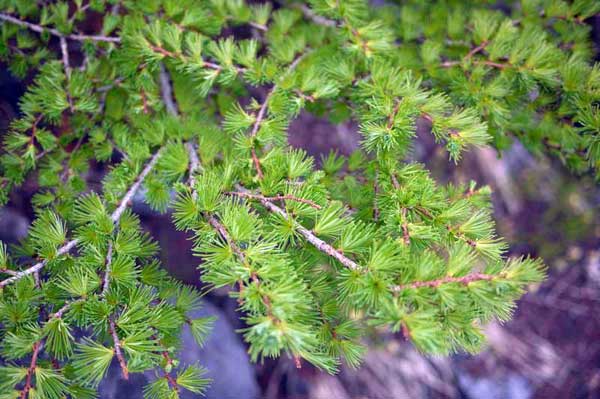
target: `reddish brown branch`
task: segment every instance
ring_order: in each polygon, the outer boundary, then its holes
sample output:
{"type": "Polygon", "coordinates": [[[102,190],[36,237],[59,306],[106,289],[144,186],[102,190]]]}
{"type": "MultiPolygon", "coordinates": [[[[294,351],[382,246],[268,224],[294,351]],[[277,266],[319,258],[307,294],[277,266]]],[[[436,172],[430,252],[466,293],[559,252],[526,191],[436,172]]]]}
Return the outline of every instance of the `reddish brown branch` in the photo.
{"type": "MultiPolygon", "coordinates": [[[[252,138],[256,137],[259,130],[261,124],[266,114],[268,102],[270,98],[273,93],[276,86],[274,86],[269,92],[266,97],[259,110],[252,128],[250,135],[252,138]]],[[[255,147],[253,142],[251,154],[254,165],[258,175],[261,180],[263,179],[264,175],[261,168],[260,161],[256,153],[255,147]]]]}
{"type": "Polygon", "coordinates": [[[128,380],[129,373],[126,361],[123,355],[121,347],[121,343],[117,334],[116,329],[115,321],[111,318],[109,318],[109,331],[112,336],[114,344],[114,352],[117,358],[122,371],[123,376],[125,380],[128,380]]]}
{"type": "Polygon", "coordinates": [[[149,114],[150,110],[149,110],[147,97],[144,90],[142,88],[140,91],[140,94],[142,102],[142,109],[144,114],[149,114]]]}
{"type": "Polygon", "coordinates": [[[101,294],[102,297],[106,296],[110,283],[110,278],[112,261],[113,253],[113,243],[111,239],[108,245],[107,253],[105,263],[105,271],[103,280],[103,284],[101,294]]]}
{"type": "Polygon", "coordinates": [[[493,275],[476,272],[462,277],[457,277],[447,276],[439,279],[427,281],[418,281],[406,284],[393,286],[390,287],[393,292],[399,292],[406,289],[415,289],[425,287],[436,288],[443,284],[456,283],[467,285],[470,283],[477,281],[490,281],[498,278],[502,278],[504,274],[493,275]]]}
{"type": "Polygon", "coordinates": [[[58,37],[62,37],[73,40],[82,41],[88,40],[92,41],[103,42],[110,42],[117,43],[122,40],[118,37],[113,37],[98,35],[93,35],[71,34],[64,35],[56,29],[44,27],[36,24],[25,21],[19,19],[4,13],[0,13],[0,20],[4,20],[8,22],[24,27],[36,32],[41,33],[46,32],[58,37]]]}
{"type": "MultiPolygon", "coordinates": [[[[478,65],[484,65],[492,67],[499,69],[504,69],[512,67],[513,65],[506,63],[500,63],[492,61],[486,60],[482,60],[484,61],[473,61],[473,64],[478,65]]],[[[450,68],[455,66],[459,66],[463,63],[459,61],[446,61],[440,64],[440,66],[444,68],[450,68]]]]}
{"type": "Polygon", "coordinates": [[[281,195],[273,196],[269,197],[245,192],[227,192],[226,195],[230,195],[252,199],[261,200],[273,201],[284,200],[288,200],[303,203],[308,205],[318,210],[322,209],[322,206],[311,200],[303,198],[296,197],[292,195],[281,195]]]}
{"type": "MultiPolygon", "coordinates": [[[[345,266],[352,270],[360,270],[360,266],[355,262],[327,243],[319,238],[314,234],[303,226],[299,224],[296,226],[296,230],[310,243],[318,250],[337,260],[345,266]]],[[[289,215],[285,211],[266,199],[260,199],[261,204],[271,212],[278,214],[287,220],[289,215]]],[[[244,192],[249,192],[245,188],[238,186],[239,191],[244,192]]]]}
{"type": "Polygon", "coordinates": [[[392,184],[397,191],[400,187],[400,185],[397,179],[397,178],[393,172],[391,175],[392,184]]]}
{"type": "Polygon", "coordinates": [[[257,172],[258,177],[262,180],[264,177],[261,166],[260,161],[257,155],[256,151],[254,147],[252,147],[251,151],[251,155],[253,162],[254,165],[257,172]]]}
{"type": "Polygon", "coordinates": [[[377,203],[377,197],[379,194],[379,186],[378,184],[379,172],[377,169],[376,172],[374,182],[374,187],[373,212],[373,220],[377,222],[379,218],[380,212],[377,203]]]}
{"type": "Polygon", "coordinates": [[[410,245],[410,236],[408,228],[407,212],[407,208],[402,208],[402,215],[403,219],[402,224],[403,240],[405,245],[410,245]]]}
{"type": "Polygon", "coordinates": [[[406,323],[404,322],[401,323],[401,328],[402,334],[405,340],[410,341],[411,338],[411,334],[409,329],[406,323]]]}
{"type": "Polygon", "coordinates": [[[466,60],[470,59],[471,57],[484,49],[490,43],[487,41],[483,41],[480,45],[472,49],[464,58],[466,60]]]}
{"type": "Polygon", "coordinates": [[[151,45],[150,48],[154,51],[164,56],[173,58],[177,58],[180,56],[177,53],[169,51],[160,46],[151,45]]]}
{"type": "MultiPolygon", "coordinates": [[[[178,392],[180,391],[178,383],[176,381],[170,373],[165,370],[165,375],[164,377],[175,391],[178,392]]],[[[173,361],[167,351],[162,351],[161,353],[167,364],[167,366],[173,365],[173,361]]]]}
{"type": "MultiPolygon", "coordinates": [[[[250,134],[251,138],[255,138],[264,119],[265,118],[269,100],[275,91],[277,87],[277,82],[269,91],[262,104],[258,112],[250,134]]],[[[252,143],[251,154],[252,159],[259,178],[262,180],[264,176],[260,163],[260,161],[257,155],[254,143],[252,143]]],[[[285,73],[281,77],[285,76],[294,70],[307,53],[304,53],[296,58],[289,66],[285,73]]]]}
{"type": "Polygon", "coordinates": [[[21,399],[26,399],[28,396],[28,394],[32,387],[32,378],[34,373],[37,366],[37,362],[39,353],[42,346],[42,341],[38,341],[33,344],[33,351],[31,360],[30,365],[27,371],[25,386],[21,392],[21,399]]]}
{"type": "Polygon", "coordinates": [[[388,130],[392,128],[394,123],[395,117],[397,116],[401,102],[401,100],[396,99],[395,101],[395,105],[393,109],[391,114],[389,115],[388,120],[386,127],[388,130]]]}

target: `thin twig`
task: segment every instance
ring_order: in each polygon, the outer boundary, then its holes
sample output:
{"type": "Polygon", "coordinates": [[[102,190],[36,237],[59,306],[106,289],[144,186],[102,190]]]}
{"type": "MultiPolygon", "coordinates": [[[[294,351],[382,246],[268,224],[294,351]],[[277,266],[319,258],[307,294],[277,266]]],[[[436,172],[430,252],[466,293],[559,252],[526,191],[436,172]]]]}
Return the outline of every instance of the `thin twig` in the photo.
{"type": "MultiPolygon", "coordinates": [[[[298,223],[296,230],[310,243],[318,250],[335,259],[350,269],[356,271],[360,270],[360,266],[355,262],[341,253],[329,244],[319,238],[310,231],[298,223]]],[[[289,219],[288,214],[282,209],[268,200],[262,199],[259,202],[272,213],[278,214],[285,219],[289,219]]],[[[238,185],[238,191],[245,192],[249,192],[246,189],[238,185]]]]}
{"type": "Polygon", "coordinates": [[[133,197],[143,182],[146,177],[155,166],[162,152],[162,148],[156,152],[148,163],[142,171],[134,183],[130,188],[121,201],[120,205],[117,208],[111,215],[111,220],[115,223],[120,219],[123,213],[129,204],[130,204],[133,197]]]}
{"type": "Polygon", "coordinates": [[[26,399],[28,396],[28,394],[32,387],[32,378],[37,366],[37,361],[40,350],[42,346],[42,341],[38,341],[33,344],[33,350],[32,357],[29,368],[28,368],[27,372],[25,385],[20,395],[21,399],[26,399]]]}
{"type": "Polygon", "coordinates": [[[230,236],[227,231],[224,225],[223,225],[217,220],[215,216],[208,214],[204,216],[206,216],[209,223],[229,245],[233,251],[243,264],[247,264],[246,256],[240,248],[230,236]]]}
{"type": "MultiPolygon", "coordinates": [[[[269,101],[271,97],[276,90],[278,86],[276,82],[272,87],[267,94],[259,110],[252,128],[250,135],[252,138],[256,137],[260,127],[265,117],[269,101]]],[[[251,150],[251,156],[256,170],[258,175],[259,179],[262,180],[264,176],[261,166],[260,161],[257,155],[255,147],[253,142],[251,150]]],[[[285,72],[280,78],[280,79],[286,76],[294,70],[301,61],[310,51],[307,51],[299,56],[290,64],[288,68],[285,72]]]]}
{"type": "Polygon", "coordinates": [[[113,253],[113,244],[112,240],[111,240],[108,245],[107,253],[106,258],[106,265],[104,277],[103,281],[103,285],[101,293],[101,297],[105,297],[109,287],[110,283],[110,277],[112,261],[113,253]]]}
{"type": "Polygon", "coordinates": [[[85,299],[81,298],[76,300],[65,303],[58,311],[50,315],[48,321],[49,321],[55,318],[62,318],[63,315],[75,304],[84,301],[84,300],[85,299]]]}
{"type": "Polygon", "coordinates": [[[401,102],[402,101],[397,99],[396,98],[394,107],[391,114],[389,115],[388,120],[386,127],[389,131],[393,126],[400,107],[401,102]]]}
{"type": "Polygon", "coordinates": [[[71,68],[69,59],[68,46],[67,42],[64,36],[60,36],[59,38],[62,57],[63,67],[65,72],[66,82],[66,93],[70,112],[73,113],[74,109],[73,99],[69,89],[71,78],[71,68]]]}
{"type": "Polygon", "coordinates": [[[410,245],[410,236],[408,228],[407,212],[407,208],[403,207],[401,213],[402,211],[402,215],[403,219],[402,224],[403,240],[405,245],[410,245]]]}
{"type": "Polygon", "coordinates": [[[163,63],[160,63],[160,72],[159,77],[163,101],[169,113],[173,115],[177,115],[178,111],[177,106],[173,98],[172,88],[170,82],[170,78],[168,73],[163,63]]]}
{"type": "MultiPolygon", "coordinates": [[[[146,177],[154,167],[162,151],[162,148],[156,152],[125,195],[117,208],[111,215],[111,219],[113,223],[117,223],[125,210],[130,203],[133,197],[146,177]]],[[[45,267],[48,263],[50,259],[46,259],[26,269],[18,272],[13,276],[0,282],[0,288],[12,283],[22,278],[37,272],[45,267]]],[[[77,238],[68,242],[57,250],[55,258],[66,254],[75,247],[78,242],[77,238]]]]}
{"type": "Polygon", "coordinates": [[[480,45],[472,49],[464,58],[466,60],[470,59],[471,57],[484,49],[489,43],[488,41],[483,41],[480,45]]]}
{"type": "MultiPolygon", "coordinates": [[[[179,386],[176,381],[170,373],[171,372],[164,371],[165,375],[165,378],[171,386],[176,392],[179,392],[179,386]]],[[[173,364],[173,361],[167,351],[162,351],[161,353],[167,363],[168,366],[173,364]]]]}
{"type": "Polygon", "coordinates": [[[66,76],[68,81],[70,80],[71,72],[67,42],[64,36],[60,36],[59,40],[60,42],[61,52],[62,56],[62,60],[64,67],[66,76]]]}
{"type": "MultiPolygon", "coordinates": [[[[250,135],[252,138],[256,137],[261,124],[265,116],[268,102],[274,91],[277,86],[273,86],[273,87],[268,93],[260,108],[251,131],[250,135]]],[[[251,154],[259,179],[263,179],[264,175],[262,170],[258,156],[257,156],[254,144],[251,149],[251,154]]]]}
{"type": "MultiPolygon", "coordinates": [[[[473,61],[473,64],[478,65],[484,65],[500,69],[505,69],[511,67],[512,67],[512,65],[507,63],[500,63],[487,60],[479,61],[478,59],[477,61],[473,61]]],[[[440,66],[444,68],[448,68],[461,65],[463,63],[460,61],[446,61],[440,64],[440,66]]]]}
{"type": "Polygon", "coordinates": [[[436,288],[443,284],[454,283],[459,283],[465,285],[477,281],[490,281],[495,279],[504,277],[503,273],[496,275],[485,274],[476,272],[462,277],[457,277],[447,276],[439,279],[427,281],[418,281],[406,284],[392,286],[390,287],[393,292],[399,292],[406,289],[413,289],[425,287],[436,288]]]}
{"type": "Polygon", "coordinates": [[[375,173],[375,176],[373,186],[374,190],[373,207],[373,218],[376,223],[379,219],[380,212],[378,206],[377,202],[377,198],[379,194],[379,187],[378,183],[379,175],[379,170],[377,169],[375,173]]]}
{"type": "Polygon", "coordinates": [[[318,15],[311,9],[307,5],[301,4],[303,5],[295,6],[300,9],[306,18],[319,25],[330,27],[335,27],[339,25],[336,21],[328,19],[322,16],[318,15]]]}
{"type": "MultiPolygon", "coordinates": [[[[27,269],[18,272],[13,276],[0,282],[0,288],[29,275],[33,274],[37,272],[46,266],[49,261],[50,260],[46,259],[32,266],[27,269]]],[[[75,239],[68,242],[63,246],[58,249],[56,256],[57,257],[61,256],[67,253],[76,246],[76,245],[79,240],[75,239]]]]}
{"type": "Polygon", "coordinates": [[[59,31],[57,29],[44,27],[43,26],[24,21],[4,13],[0,13],[0,20],[4,20],[20,26],[25,27],[33,31],[40,33],[46,32],[58,37],[64,37],[68,39],[80,41],[91,40],[89,41],[106,42],[119,43],[122,39],[119,37],[113,37],[98,35],[92,35],[70,34],[64,35],[59,31]]]}
{"type": "Polygon", "coordinates": [[[272,201],[285,200],[294,201],[306,204],[318,210],[322,209],[322,206],[311,200],[303,198],[296,197],[292,195],[281,195],[273,196],[269,197],[257,194],[246,192],[227,192],[224,194],[235,196],[247,198],[252,199],[272,201]]]}
{"type": "Polygon", "coordinates": [[[128,381],[129,373],[127,364],[122,352],[121,347],[121,343],[117,334],[116,329],[115,321],[111,318],[109,318],[109,330],[112,336],[114,344],[114,352],[117,358],[121,368],[124,379],[128,381]]]}
{"type": "Polygon", "coordinates": [[[254,28],[263,31],[268,31],[268,27],[264,25],[256,23],[257,22],[249,22],[248,24],[254,28]]]}

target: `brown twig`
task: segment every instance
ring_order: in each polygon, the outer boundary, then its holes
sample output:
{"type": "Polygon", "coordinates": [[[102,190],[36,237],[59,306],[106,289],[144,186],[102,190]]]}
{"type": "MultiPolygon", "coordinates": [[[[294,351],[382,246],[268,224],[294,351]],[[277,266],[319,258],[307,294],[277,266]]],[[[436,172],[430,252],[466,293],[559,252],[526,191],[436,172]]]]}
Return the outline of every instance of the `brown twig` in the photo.
{"type": "Polygon", "coordinates": [[[393,292],[399,292],[403,290],[420,288],[425,287],[436,288],[443,284],[458,283],[465,285],[478,281],[490,281],[495,279],[504,277],[503,273],[496,275],[485,274],[477,272],[461,277],[457,277],[447,276],[439,279],[427,281],[418,281],[406,284],[392,286],[390,287],[393,292]]]}
{"type": "MultiPolygon", "coordinates": [[[[177,382],[170,373],[171,372],[164,371],[165,375],[164,378],[167,380],[170,385],[176,392],[180,392],[179,386],[177,382]]],[[[162,351],[161,353],[163,357],[167,363],[167,366],[172,365],[173,361],[167,351],[162,351]]]]}
{"type": "MultiPolygon", "coordinates": [[[[513,65],[506,63],[500,63],[492,61],[486,60],[482,60],[484,61],[473,61],[473,64],[480,65],[484,65],[500,69],[504,69],[512,67],[513,65]]],[[[444,68],[448,68],[461,65],[463,63],[460,61],[445,61],[440,64],[440,66],[444,68]]]]}
{"type": "MultiPolygon", "coordinates": [[[[122,199],[119,205],[111,215],[111,219],[115,224],[119,221],[123,213],[130,203],[133,197],[143,182],[145,178],[155,166],[162,151],[162,148],[156,152],[142,171],[136,180],[122,199]]],[[[18,272],[13,276],[0,282],[0,288],[8,285],[22,278],[35,273],[44,268],[48,263],[50,259],[45,259],[24,270],[18,272]]],[[[73,239],[68,242],[57,250],[55,257],[58,257],[66,254],[72,250],[78,243],[78,239],[73,239]]]]}
{"type": "MultiPolygon", "coordinates": [[[[355,271],[360,270],[360,266],[355,262],[327,243],[318,237],[310,231],[301,225],[298,224],[295,229],[310,243],[318,250],[335,259],[350,269],[355,271]]],[[[278,214],[287,220],[289,218],[287,213],[279,207],[266,199],[259,199],[262,205],[268,210],[273,213],[278,214]]],[[[248,192],[248,190],[239,185],[237,187],[239,192],[248,192]]]]}
{"type": "Polygon", "coordinates": [[[120,37],[113,37],[98,35],[92,35],[70,34],[64,35],[59,31],[57,29],[44,27],[43,26],[24,21],[4,13],[0,13],[0,19],[29,29],[36,32],[41,33],[46,32],[58,37],[63,37],[67,39],[81,41],[90,40],[90,41],[118,43],[121,41],[120,37]]]}
{"type": "Polygon", "coordinates": [[[84,300],[85,299],[81,298],[70,302],[66,302],[58,311],[54,313],[49,316],[48,321],[49,321],[56,318],[62,318],[65,312],[66,313],[71,307],[71,306],[77,303],[84,301],[84,300]]]}
{"type": "Polygon", "coordinates": [[[410,245],[410,236],[408,227],[407,212],[407,208],[403,207],[401,213],[402,211],[402,215],[403,219],[402,224],[403,240],[405,245],[410,245]]]}
{"type": "Polygon", "coordinates": [[[395,104],[391,114],[389,115],[388,120],[386,127],[388,130],[392,128],[394,123],[395,118],[399,110],[400,104],[401,104],[401,100],[396,99],[395,102],[395,104]]]}
{"type": "Polygon", "coordinates": [[[31,360],[30,365],[27,371],[25,386],[21,392],[20,399],[26,399],[28,396],[28,394],[32,387],[32,378],[36,368],[37,364],[38,356],[42,346],[42,341],[38,341],[33,344],[33,351],[31,360]]]}
{"type": "Polygon", "coordinates": [[[109,287],[110,283],[110,278],[112,261],[113,253],[113,243],[111,239],[108,245],[107,253],[105,262],[106,266],[103,280],[103,284],[101,293],[101,297],[105,297],[109,287]]]}
{"type": "Polygon", "coordinates": [[[296,197],[292,195],[280,195],[267,197],[262,195],[245,192],[227,192],[224,194],[235,196],[252,199],[261,200],[271,201],[288,200],[303,203],[308,205],[318,210],[322,209],[322,206],[311,200],[303,198],[296,197]]]}
{"type": "MultiPolygon", "coordinates": [[[[250,135],[253,139],[257,135],[260,127],[265,117],[268,105],[269,100],[277,88],[277,82],[269,91],[257,113],[256,118],[251,131],[250,135]]],[[[261,166],[260,161],[257,155],[255,147],[253,142],[251,150],[251,156],[256,170],[259,178],[262,180],[264,176],[261,166]]],[[[280,79],[293,71],[301,61],[308,53],[307,51],[299,56],[291,63],[286,71],[280,78],[280,79]]]]}
{"type": "Polygon", "coordinates": [[[488,41],[483,41],[480,45],[472,49],[464,58],[464,60],[469,60],[467,59],[473,58],[471,57],[486,48],[489,43],[488,41]]]}
{"type": "Polygon", "coordinates": [[[122,374],[125,380],[128,380],[129,374],[127,364],[122,352],[121,347],[121,343],[117,334],[116,329],[115,321],[111,318],[109,318],[109,330],[114,342],[114,352],[117,358],[122,371],[122,374]]]}
{"type": "Polygon", "coordinates": [[[170,78],[168,73],[163,63],[160,63],[160,72],[159,77],[163,101],[169,113],[173,115],[178,115],[178,109],[176,104],[173,98],[173,94],[170,82],[170,78]]]}
{"type": "MultiPolygon", "coordinates": [[[[250,135],[252,138],[256,137],[259,130],[261,124],[265,116],[267,108],[268,102],[274,91],[276,86],[273,87],[268,93],[259,110],[252,128],[250,135]]],[[[263,179],[264,175],[261,168],[260,161],[256,153],[255,146],[253,145],[251,150],[251,154],[253,162],[257,172],[259,179],[263,179]]]]}
{"type": "Polygon", "coordinates": [[[377,198],[379,194],[379,188],[378,181],[379,175],[379,171],[377,168],[375,175],[375,177],[373,185],[374,190],[373,209],[373,218],[376,223],[379,219],[380,212],[377,203],[377,198]]]}
{"type": "Polygon", "coordinates": [[[306,5],[302,4],[295,7],[301,10],[305,17],[310,20],[316,24],[328,27],[334,27],[338,26],[338,22],[326,18],[316,14],[315,12],[306,5]]]}

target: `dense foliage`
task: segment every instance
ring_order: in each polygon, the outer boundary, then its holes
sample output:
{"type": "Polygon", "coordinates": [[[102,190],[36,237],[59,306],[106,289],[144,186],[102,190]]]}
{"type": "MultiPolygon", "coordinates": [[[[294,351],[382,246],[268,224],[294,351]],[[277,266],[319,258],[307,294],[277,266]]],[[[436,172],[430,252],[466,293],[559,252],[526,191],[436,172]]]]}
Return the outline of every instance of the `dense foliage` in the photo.
{"type": "Polygon", "coordinates": [[[5,204],[12,190],[31,178],[40,187],[32,201],[37,216],[25,241],[13,250],[0,249],[1,398],[93,397],[111,362],[118,362],[123,374],[155,370],[156,380],[144,390],[148,398],[175,398],[184,390],[200,393],[206,384],[201,366],[178,364],[179,332],[187,323],[200,345],[212,320],[189,318],[201,299],[198,292],[166,276],[157,259],[158,248],[128,207],[137,193],[157,212],[171,211],[176,228],[189,231],[207,287],[230,287],[246,327],[242,332],[253,360],[285,354],[333,373],[342,361],[357,367],[365,350],[360,338],[369,330],[392,329],[427,353],[476,352],[483,345],[482,325],[493,319],[506,320],[527,286],[543,279],[543,265],[538,259],[506,257],[507,244],[495,234],[487,187],[437,185],[422,165],[405,162],[418,126],[426,126],[455,162],[467,148],[492,143],[501,150],[518,138],[533,152],[556,155],[577,173],[598,173],[600,162],[600,67],[590,64],[593,53],[585,20],[600,11],[598,1],[527,0],[505,9],[491,2],[411,1],[371,8],[365,0],[290,2],[248,4],[240,0],[108,0],[40,2],[28,0],[0,0],[0,56],[15,76],[32,79],[20,103],[21,114],[4,139],[0,167],[0,198],[5,204]],[[287,127],[304,110],[337,123],[352,119],[360,123],[361,149],[347,157],[332,153],[316,162],[303,151],[287,146],[287,127]],[[99,164],[109,168],[100,185],[88,178],[99,164]]]}

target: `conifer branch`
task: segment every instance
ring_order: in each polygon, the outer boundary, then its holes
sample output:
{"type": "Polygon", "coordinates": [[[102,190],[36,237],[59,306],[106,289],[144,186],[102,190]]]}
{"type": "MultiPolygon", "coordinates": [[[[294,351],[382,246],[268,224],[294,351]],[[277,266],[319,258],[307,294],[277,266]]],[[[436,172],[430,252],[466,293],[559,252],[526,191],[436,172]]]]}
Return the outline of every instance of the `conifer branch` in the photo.
{"type": "Polygon", "coordinates": [[[318,210],[322,209],[322,206],[311,200],[303,198],[296,197],[292,195],[281,195],[273,196],[269,197],[257,194],[246,192],[225,192],[226,195],[241,197],[250,199],[272,201],[288,200],[303,203],[308,205],[318,210]]]}
{"type": "MultiPolygon", "coordinates": [[[[360,266],[355,262],[318,237],[309,230],[298,223],[296,223],[296,230],[311,244],[317,249],[327,255],[337,260],[345,266],[354,271],[360,270],[360,266]]],[[[260,199],[261,204],[268,210],[273,213],[277,214],[289,221],[289,216],[285,211],[266,199],[260,199]]],[[[238,191],[245,193],[249,193],[249,191],[238,184],[238,191]]]]}
{"type": "Polygon", "coordinates": [[[26,399],[32,387],[32,378],[35,372],[37,365],[38,356],[43,344],[43,341],[38,341],[33,344],[33,351],[31,360],[30,365],[27,371],[26,378],[25,386],[21,392],[20,399],[26,399]]]}
{"type": "MultiPolygon", "coordinates": [[[[273,86],[273,87],[268,93],[259,110],[252,128],[250,135],[253,138],[255,138],[257,134],[264,117],[266,113],[268,102],[274,91],[277,86],[273,86]]],[[[258,175],[259,179],[263,179],[264,175],[261,168],[260,161],[257,155],[254,142],[251,149],[251,154],[254,165],[258,175]]]]}
{"type": "MultiPolygon", "coordinates": [[[[175,379],[173,377],[169,371],[168,373],[165,369],[164,372],[164,377],[168,382],[171,387],[177,392],[181,391],[180,390],[179,385],[175,379]]],[[[167,351],[162,351],[161,353],[167,364],[167,366],[170,366],[174,364],[173,359],[172,359],[167,351]]]]}
{"type": "Polygon", "coordinates": [[[402,226],[403,240],[405,245],[410,245],[410,236],[408,228],[407,212],[407,208],[403,207],[401,213],[402,211],[402,226]]]}
{"type": "Polygon", "coordinates": [[[466,60],[470,59],[471,58],[476,54],[486,48],[489,43],[487,40],[485,40],[478,46],[472,49],[464,58],[466,60]]]}
{"type": "Polygon", "coordinates": [[[7,14],[0,13],[0,19],[29,29],[36,32],[41,33],[46,32],[58,37],[64,37],[68,39],[79,41],[85,41],[87,40],[99,42],[105,42],[118,43],[121,41],[120,37],[114,37],[98,35],[65,34],[65,35],[56,29],[44,27],[36,24],[21,20],[7,14]]]}
{"type": "MultiPolygon", "coordinates": [[[[509,16],[479,12],[489,6],[423,3],[424,11],[443,6],[443,13],[468,12],[474,22],[467,27],[457,26],[453,41],[434,35],[435,29],[422,29],[416,38],[398,31],[389,20],[368,9],[368,1],[280,3],[281,11],[243,0],[230,7],[191,5],[168,17],[164,10],[143,13],[144,24],[131,24],[110,36],[87,36],[71,26],[92,8],[114,20],[136,18],[138,7],[120,2],[64,8],[41,4],[39,12],[20,16],[18,7],[0,13],[8,42],[7,63],[16,70],[40,69],[22,100],[25,115],[14,123],[2,147],[0,202],[31,176],[50,191],[35,198],[34,210],[42,210],[29,231],[26,247],[39,256],[34,265],[13,266],[6,247],[0,243],[1,288],[26,276],[34,276],[1,294],[20,307],[31,306],[31,297],[18,294],[29,283],[36,292],[36,309],[22,319],[42,332],[33,347],[29,331],[9,323],[0,327],[0,346],[22,346],[14,365],[1,361],[20,375],[14,390],[25,396],[52,391],[56,397],[71,396],[70,386],[97,387],[115,362],[126,379],[130,372],[155,371],[158,379],[145,388],[145,395],[155,397],[201,392],[204,380],[198,367],[182,367],[166,346],[177,346],[180,328],[143,330],[149,325],[166,325],[181,317],[199,344],[209,324],[188,316],[198,302],[199,293],[164,275],[155,260],[156,245],[126,209],[147,179],[146,203],[155,210],[169,210],[171,191],[179,192],[172,205],[175,228],[194,232],[194,251],[203,255],[202,279],[215,287],[229,285],[248,323],[244,335],[252,360],[288,353],[299,368],[305,360],[332,373],[342,360],[357,366],[363,351],[358,340],[368,324],[395,326],[423,352],[440,353],[455,349],[478,350],[469,327],[495,316],[504,319],[525,285],[543,279],[542,263],[530,259],[506,260],[504,242],[496,237],[486,195],[476,195],[474,184],[440,187],[425,167],[405,159],[420,122],[429,122],[432,133],[456,162],[467,147],[488,144],[491,130],[504,137],[517,124],[521,141],[593,168],[598,158],[587,142],[596,132],[593,83],[597,68],[585,54],[577,58],[569,34],[552,31],[553,21],[540,22],[540,31],[514,23],[514,18],[526,18],[518,8],[509,16]],[[361,154],[328,157],[320,164],[304,151],[291,149],[285,142],[286,128],[306,104],[317,101],[327,103],[325,117],[335,124],[349,116],[359,124],[361,154]],[[82,195],[95,183],[77,178],[92,162],[105,162],[104,195],[82,195]],[[95,259],[100,253],[100,266],[84,266],[55,271],[66,258],[95,259]],[[175,81],[191,85],[185,91],[186,109],[203,108],[185,117],[173,89],[175,81]],[[403,42],[416,49],[403,60],[387,56],[403,42]],[[425,300],[429,292],[447,286],[448,303],[425,300]],[[90,300],[104,303],[110,298],[111,311],[99,320],[90,300]],[[449,308],[457,321],[451,334],[439,330],[449,308]],[[55,366],[51,376],[65,383],[45,382],[40,359],[55,366]],[[333,267],[326,271],[301,254],[308,250],[333,267]],[[203,98],[216,92],[228,99],[202,108],[203,98]],[[526,122],[543,120],[548,141],[535,135],[538,125],[526,122]],[[252,41],[236,28],[224,35],[216,28],[248,27],[252,41]],[[386,306],[395,302],[411,312],[404,317],[386,306]],[[66,132],[83,132],[74,148],[66,132]],[[565,86],[579,101],[567,101],[560,93],[565,86]],[[113,168],[117,150],[129,161],[113,168]],[[214,121],[220,121],[225,135],[212,134],[214,121]],[[366,316],[368,323],[355,323],[354,310],[366,316]],[[249,164],[235,158],[244,145],[249,164]],[[450,45],[462,49],[455,62],[446,56],[455,52],[450,45]],[[547,107],[549,100],[562,110],[560,116],[547,107]],[[73,66],[74,49],[85,58],[73,66]],[[496,265],[491,271],[473,266],[485,263],[496,265]],[[472,90],[456,87],[454,81],[467,82],[472,90]],[[166,143],[155,154],[146,154],[160,142],[166,143]],[[583,77],[569,79],[562,67],[583,77]],[[544,88],[544,96],[522,87],[544,88]],[[61,178],[72,183],[56,191],[61,178]],[[426,282],[409,276],[433,275],[426,282]],[[129,129],[139,127],[143,132],[129,136],[129,129]],[[328,192],[341,202],[327,203],[328,192]],[[46,295],[57,291],[64,300],[46,295]],[[20,40],[27,33],[37,41],[20,40]],[[259,181],[260,188],[242,182],[259,181]],[[81,49],[73,40],[87,41],[81,49]],[[472,97],[477,90],[490,95],[472,97]],[[290,184],[303,189],[289,191],[290,184]]],[[[594,6],[566,5],[555,19],[593,15],[594,6]]],[[[414,26],[438,23],[416,12],[414,26]]]]}
{"type": "Polygon", "coordinates": [[[130,188],[122,199],[119,205],[111,215],[111,219],[113,223],[117,223],[121,217],[126,208],[130,205],[133,198],[135,194],[140,187],[146,177],[152,170],[156,164],[162,152],[162,148],[159,148],[156,152],[151,158],[142,171],[136,180],[130,188]]]}
{"type": "MultiPolygon", "coordinates": [[[[500,69],[506,69],[514,66],[507,63],[500,63],[492,61],[486,60],[476,60],[471,62],[476,65],[483,65],[500,69]]],[[[439,65],[444,68],[449,68],[462,65],[464,63],[461,61],[445,61],[439,65]]]]}
{"type": "Polygon", "coordinates": [[[447,276],[439,279],[427,281],[416,281],[411,283],[400,285],[391,286],[391,291],[398,292],[408,289],[415,289],[425,287],[436,288],[444,284],[455,283],[466,285],[478,281],[491,281],[498,278],[502,278],[506,275],[503,272],[497,275],[493,275],[481,273],[472,273],[462,277],[457,277],[447,276]]]}
{"type": "Polygon", "coordinates": [[[110,277],[112,261],[113,251],[113,241],[111,240],[108,245],[106,258],[105,265],[105,271],[103,280],[103,284],[101,293],[101,297],[105,297],[109,287],[110,283],[110,277]]]}
{"type": "Polygon", "coordinates": [[[305,4],[300,5],[295,5],[295,7],[301,10],[305,17],[314,23],[320,25],[328,27],[337,27],[338,23],[335,21],[324,17],[317,14],[305,4]]]}
{"type": "MultiPolygon", "coordinates": [[[[116,209],[111,215],[111,219],[115,224],[119,221],[124,211],[130,204],[133,197],[143,182],[145,178],[155,166],[162,151],[162,148],[156,152],[127,192],[116,209]]],[[[44,259],[43,261],[39,262],[25,270],[18,272],[13,276],[0,282],[0,288],[12,283],[22,278],[37,272],[44,268],[48,263],[50,259],[44,259]]],[[[71,251],[78,243],[78,239],[73,239],[68,242],[57,250],[56,257],[64,255],[71,251]]]]}
{"type": "Polygon", "coordinates": [[[122,371],[122,374],[125,380],[128,380],[129,374],[127,364],[122,352],[121,348],[121,344],[116,330],[116,326],[114,321],[111,316],[109,319],[109,331],[112,337],[114,344],[114,352],[116,356],[122,371]]]}
{"type": "Polygon", "coordinates": [[[71,69],[68,50],[68,45],[66,40],[64,36],[60,36],[59,39],[62,57],[62,60],[65,73],[66,81],[66,86],[65,90],[67,98],[69,105],[69,109],[71,113],[75,111],[74,110],[73,99],[70,92],[69,87],[71,79],[71,69]]]}
{"type": "MultiPolygon", "coordinates": [[[[265,117],[269,100],[278,87],[278,83],[275,83],[267,94],[259,110],[252,128],[250,135],[253,139],[257,135],[262,122],[265,117]]],[[[257,155],[254,142],[251,149],[251,156],[259,179],[262,180],[264,176],[259,159],[257,155]]],[[[293,71],[305,56],[309,54],[310,50],[307,51],[298,56],[289,66],[285,72],[281,75],[280,79],[286,76],[293,71]]]]}
{"type": "Polygon", "coordinates": [[[166,107],[168,112],[174,115],[178,114],[177,106],[173,98],[172,88],[170,82],[170,78],[168,73],[163,63],[160,63],[160,70],[159,77],[163,101],[166,107]]]}
{"type": "MultiPolygon", "coordinates": [[[[39,271],[45,267],[50,260],[46,259],[22,271],[18,271],[14,276],[4,280],[0,282],[0,288],[12,283],[22,278],[35,273],[39,271]]],[[[76,246],[78,241],[79,240],[75,239],[68,242],[63,246],[58,249],[56,256],[61,256],[68,253],[72,249],[76,246]]]]}
{"type": "Polygon", "coordinates": [[[79,303],[85,301],[83,300],[85,299],[82,298],[68,302],[65,303],[58,311],[54,313],[49,316],[48,321],[49,321],[55,318],[62,318],[63,316],[74,304],[79,303]]]}

